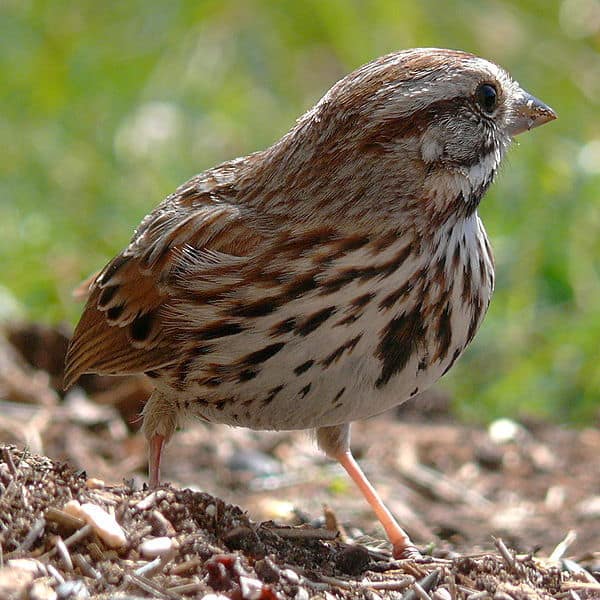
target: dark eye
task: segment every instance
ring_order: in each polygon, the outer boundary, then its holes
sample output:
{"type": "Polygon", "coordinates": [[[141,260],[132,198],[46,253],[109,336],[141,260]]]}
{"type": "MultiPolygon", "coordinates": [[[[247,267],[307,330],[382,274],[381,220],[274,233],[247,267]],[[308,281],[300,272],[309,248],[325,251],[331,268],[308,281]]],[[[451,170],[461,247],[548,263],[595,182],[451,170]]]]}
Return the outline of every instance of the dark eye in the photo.
{"type": "Polygon", "coordinates": [[[496,88],[490,84],[481,84],[477,90],[476,95],[477,101],[484,111],[491,114],[497,106],[498,96],[496,88]]]}

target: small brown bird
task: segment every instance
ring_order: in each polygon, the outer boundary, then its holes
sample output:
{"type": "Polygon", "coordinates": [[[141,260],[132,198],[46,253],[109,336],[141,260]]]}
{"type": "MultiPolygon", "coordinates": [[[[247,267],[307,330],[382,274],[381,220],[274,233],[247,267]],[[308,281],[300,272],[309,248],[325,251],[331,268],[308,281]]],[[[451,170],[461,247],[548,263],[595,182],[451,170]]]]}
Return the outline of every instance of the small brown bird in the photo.
{"type": "Polygon", "coordinates": [[[477,208],[514,136],[556,118],[554,111],[526,92],[499,66],[467,53],[441,49],[414,49],[381,57],[343,78],[272,147],[203,172],[181,186],[142,221],[129,246],[103,269],[90,285],[88,301],[68,351],[64,385],[69,386],[83,373],[122,374],[145,372],[156,386],[143,411],[143,430],[149,442],[150,483],[157,486],[162,448],[185,417],[255,429],[284,430],[315,428],[320,447],[345,468],[375,511],[399,558],[417,551],[353,459],[349,445],[350,422],[381,413],[426,389],[450,369],[480,327],[494,286],[493,256],[477,208]]]}

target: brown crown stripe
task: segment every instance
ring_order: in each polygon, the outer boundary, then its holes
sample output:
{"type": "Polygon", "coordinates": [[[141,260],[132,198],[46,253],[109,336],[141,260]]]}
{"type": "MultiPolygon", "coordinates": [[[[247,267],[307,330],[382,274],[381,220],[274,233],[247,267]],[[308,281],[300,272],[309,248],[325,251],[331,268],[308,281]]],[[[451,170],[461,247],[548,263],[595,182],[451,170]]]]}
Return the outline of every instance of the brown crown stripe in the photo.
{"type": "Polygon", "coordinates": [[[383,331],[383,336],[377,348],[376,355],[381,361],[382,367],[380,374],[374,385],[379,388],[388,383],[393,376],[403,370],[417,349],[418,340],[422,339],[425,333],[425,329],[419,308],[415,307],[412,311],[405,313],[391,320],[383,331]]]}
{"type": "Polygon", "coordinates": [[[333,351],[333,352],[320,362],[320,363],[324,368],[328,368],[331,364],[337,361],[343,354],[347,349],[349,353],[352,352],[362,337],[362,333],[349,340],[333,351]]]}
{"type": "Polygon", "coordinates": [[[403,116],[393,120],[387,120],[378,124],[375,128],[371,129],[361,141],[363,145],[375,147],[379,146],[384,148],[394,141],[404,138],[418,136],[430,125],[433,120],[438,121],[446,115],[451,115],[454,119],[457,112],[465,104],[465,98],[461,95],[431,103],[419,110],[413,111],[409,119],[403,116]]]}
{"type": "Polygon", "coordinates": [[[298,335],[305,336],[312,332],[329,319],[338,309],[334,306],[330,306],[315,313],[306,318],[305,320],[296,327],[295,331],[298,335]]]}

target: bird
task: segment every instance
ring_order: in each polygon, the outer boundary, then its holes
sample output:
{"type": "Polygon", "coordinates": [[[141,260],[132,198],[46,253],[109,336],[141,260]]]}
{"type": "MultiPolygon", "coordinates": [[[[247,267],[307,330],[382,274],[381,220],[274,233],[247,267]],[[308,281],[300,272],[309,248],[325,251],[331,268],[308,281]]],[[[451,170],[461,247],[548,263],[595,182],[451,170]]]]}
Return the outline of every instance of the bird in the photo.
{"type": "Polygon", "coordinates": [[[143,431],[148,443],[149,483],[154,487],[160,484],[160,464],[164,446],[187,418],[260,430],[315,430],[319,448],[342,465],[369,503],[392,545],[394,558],[418,556],[417,549],[354,459],[350,447],[350,424],[397,406],[427,389],[453,366],[481,325],[494,289],[494,258],[477,209],[515,135],[556,119],[555,111],[522,88],[504,69],[492,62],[461,50],[419,48],[395,52],[369,62],[341,79],[271,147],[205,170],[180,186],[141,221],[128,246],[87,283],[87,301],[67,351],[64,382],[67,389],[84,373],[115,375],[145,373],[155,386],[143,409],[143,431]]]}

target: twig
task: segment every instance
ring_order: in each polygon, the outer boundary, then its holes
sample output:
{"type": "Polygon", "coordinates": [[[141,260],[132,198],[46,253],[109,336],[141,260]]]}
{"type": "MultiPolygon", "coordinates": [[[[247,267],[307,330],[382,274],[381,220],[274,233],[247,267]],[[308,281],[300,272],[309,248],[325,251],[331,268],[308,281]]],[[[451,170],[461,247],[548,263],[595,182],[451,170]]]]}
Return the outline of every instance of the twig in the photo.
{"type": "Polygon", "coordinates": [[[16,478],[18,474],[18,471],[15,465],[9,448],[5,446],[2,449],[2,454],[4,461],[7,465],[13,477],[16,478]]]}
{"type": "Polygon", "coordinates": [[[33,524],[30,530],[22,542],[17,549],[18,552],[25,552],[29,550],[44,531],[46,525],[46,521],[43,517],[39,517],[33,524]]]}
{"type": "MultiPolygon", "coordinates": [[[[87,524],[63,541],[65,547],[69,547],[74,544],[88,536],[93,531],[93,527],[91,525],[87,524]]],[[[53,556],[58,551],[57,546],[56,546],[38,558],[40,561],[47,559],[53,556]]]]}
{"type": "Polygon", "coordinates": [[[566,535],[564,539],[557,545],[551,554],[549,558],[550,561],[559,561],[564,555],[567,551],[570,546],[576,541],[577,535],[574,530],[570,530],[566,535]]]}
{"type": "Polygon", "coordinates": [[[507,565],[515,574],[520,574],[520,570],[518,569],[514,555],[510,552],[506,546],[501,538],[494,538],[494,543],[500,554],[507,565]]]}
{"type": "Polygon", "coordinates": [[[275,534],[282,538],[291,539],[313,539],[332,540],[336,539],[339,535],[337,531],[332,531],[322,528],[305,528],[265,527],[264,530],[275,534]]]}

